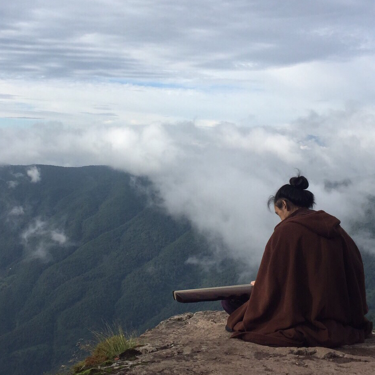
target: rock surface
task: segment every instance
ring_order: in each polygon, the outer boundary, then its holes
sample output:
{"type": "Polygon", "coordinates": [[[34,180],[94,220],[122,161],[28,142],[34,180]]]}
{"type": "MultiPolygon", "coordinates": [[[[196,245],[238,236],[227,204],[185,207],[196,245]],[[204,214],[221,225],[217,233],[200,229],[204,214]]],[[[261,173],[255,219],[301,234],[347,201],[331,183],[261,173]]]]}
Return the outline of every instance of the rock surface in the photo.
{"type": "Polygon", "coordinates": [[[279,374],[287,375],[298,374],[350,374],[373,375],[375,371],[375,336],[368,339],[365,343],[333,349],[317,347],[313,348],[280,348],[268,347],[246,342],[236,339],[230,339],[230,334],[224,330],[227,316],[225,312],[207,311],[193,314],[189,313],[176,316],[162,322],[156,327],[140,336],[140,340],[143,345],[134,350],[124,353],[118,361],[111,366],[111,373],[118,375],[179,374],[219,375],[279,374]]]}

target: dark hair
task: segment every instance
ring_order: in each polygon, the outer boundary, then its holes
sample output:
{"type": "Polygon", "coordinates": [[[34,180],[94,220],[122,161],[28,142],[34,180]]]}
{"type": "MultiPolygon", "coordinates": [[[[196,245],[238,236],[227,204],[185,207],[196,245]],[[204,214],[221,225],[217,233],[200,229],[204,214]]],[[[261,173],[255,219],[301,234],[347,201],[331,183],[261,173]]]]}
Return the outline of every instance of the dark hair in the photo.
{"type": "Polygon", "coordinates": [[[277,207],[281,208],[281,200],[285,200],[290,202],[294,205],[298,207],[312,208],[315,204],[315,200],[314,195],[310,191],[306,190],[309,186],[308,180],[303,176],[298,175],[297,177],[293,177],[289,180],[289,184],[284,185],[279,189],[275,195],[270,197],[268,201],[268,208],[272,203],[277,207]]]}

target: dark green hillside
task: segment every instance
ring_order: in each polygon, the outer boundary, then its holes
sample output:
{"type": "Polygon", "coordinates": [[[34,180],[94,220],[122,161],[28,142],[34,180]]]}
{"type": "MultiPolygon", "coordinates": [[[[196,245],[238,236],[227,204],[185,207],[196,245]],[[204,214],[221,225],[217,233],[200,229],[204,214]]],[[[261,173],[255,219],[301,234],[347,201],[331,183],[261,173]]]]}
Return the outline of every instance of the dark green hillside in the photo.
{"type": "Polygon", "coordinates": [[[136,185],[132,176],[104,167],[64,168],[38,165],[41,181],[32,183],[27,173],[27,167],[6,166],[0,168],[0,239],[0,362],[0,373],[12,375],[38,375],[58,366],[70,359],[79,339],[90,339],[92,330],[100,330],[105,323],[119,322],[128,331],[142,331],[157,324],[161,320],[182,311],[217,307],[217,304],[180,305],[174,302],[170,295],[173,289],[236,283],[237,279],[234,262],[225,261],[221,268],[203,272],[198,266],[185,264],[190,256],[206,254],[208,250],[207,244],[193,232],[188,223],[176,221],[156,207],[149,204],[151,198],[146,194],[148,182],[138,180],[136,185]],[[135,188],[141,183],[142,189],[135,188]]]}

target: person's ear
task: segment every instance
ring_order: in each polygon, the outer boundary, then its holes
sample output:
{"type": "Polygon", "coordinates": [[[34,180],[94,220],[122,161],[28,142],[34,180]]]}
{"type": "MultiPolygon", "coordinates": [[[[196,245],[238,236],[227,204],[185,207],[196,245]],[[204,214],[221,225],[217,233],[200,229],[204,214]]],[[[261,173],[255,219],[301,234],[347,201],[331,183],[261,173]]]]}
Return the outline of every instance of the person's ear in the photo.
{"type": "Polygon", "coordinates": [[[286,201],[284,200],[282,200],[282,208],[288,210],[288,205],[286,201]]]}

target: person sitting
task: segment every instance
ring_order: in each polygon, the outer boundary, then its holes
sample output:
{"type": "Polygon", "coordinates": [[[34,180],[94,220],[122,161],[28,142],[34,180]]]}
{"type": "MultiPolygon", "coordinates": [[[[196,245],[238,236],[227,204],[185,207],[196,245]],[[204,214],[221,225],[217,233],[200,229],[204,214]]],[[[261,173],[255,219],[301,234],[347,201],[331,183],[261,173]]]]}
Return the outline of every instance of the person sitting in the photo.
{"type": "Polygon", "coordinates": [[[312,346],[335,347],[363,342],[372,332],[372,323],[366,319],[365,315],[368,311],[365,292],[365,281],[363,265],[360,253],[352,238],[343,230],[338,219],[323,211],[313,211],[314,195],[307,189],[309,185],[308,180],[303,176],[290,178],[290,183],[281,187],[268,203],[274,205],[275,212],[282,220],[276,227],[266,246],[253,289],[248,301],[237,301],[237,306],[229,301],[223,301],[223,305],[230,314],[226,328],[233,333],[231,337],[269,346],[312,346]]]}

